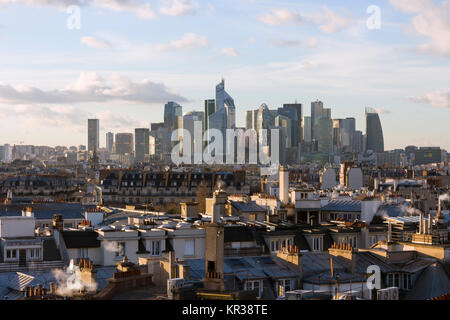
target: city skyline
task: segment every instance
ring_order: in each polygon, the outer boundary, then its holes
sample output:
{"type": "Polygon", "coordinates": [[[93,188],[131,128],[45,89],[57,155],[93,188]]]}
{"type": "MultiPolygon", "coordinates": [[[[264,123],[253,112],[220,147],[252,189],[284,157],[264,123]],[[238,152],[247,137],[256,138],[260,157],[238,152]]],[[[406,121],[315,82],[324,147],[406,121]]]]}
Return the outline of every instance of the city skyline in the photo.
{"type": "Polygon", "coordinates": [[[148,128],[151,123],[162,122],[164,104],[168,101],[175,101],[182,105],[184,113],[204,110],[204,100],[214,97],[214,85],[225,77],[228,91],[236,101],[236,126],[245,127],[245,111],[256,109],[265,102],[271,110],[296,101],[304,105],[303,115],[310,115],[309,104],[317,99],[333,110],[332,119],[355,117],[357,130],[365,132],[364,110],[367,106],[378,110],[382,122],[386,151],[411,145],[450,147],[448,80],[450,72],[448,40],[448,5],[442,1],[421,0],[410,3],[398,0],[380,1],[376,4],[381,10],[381,29],[370,30],[367,26],[369,1],[362,1],[355,5],[345,0],[337,4],[330,1],[321,6],[307,0],[300,4],[293,1],[240,1],[237,9],[237,1],[204,3],[188,1],[149,2],[151,7],[127,6],[103,7],[90,1],[81,6],[81,29],[67,29],[67,7],[51,5],[44,1],[0,1],[0,41],[2,67],[0,73],[0,124],[1,144],[64,145],[86,144],[85,119],[92,118],[101,119],[100,144],[104,148],[106,132],[134,132],[134,128],[148,128]],[[431,28],[422,27],[413,21],[422,20],[431,28]],[[219,21],[233,21],[225,27],[219,21]],[[33,35],[28,31],[33,25],[33,35]]]}

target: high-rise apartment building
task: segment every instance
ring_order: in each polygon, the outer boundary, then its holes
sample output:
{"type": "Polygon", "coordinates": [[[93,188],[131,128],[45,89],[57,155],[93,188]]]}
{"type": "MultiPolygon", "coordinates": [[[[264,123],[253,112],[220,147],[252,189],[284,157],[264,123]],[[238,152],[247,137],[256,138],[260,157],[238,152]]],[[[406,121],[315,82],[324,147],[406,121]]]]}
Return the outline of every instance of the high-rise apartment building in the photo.
{"type": "Polygon", "coordinates": [[[322,117],[323,113],[323,102],[322,102],[318,100],[316,101],[311,103],[311,139],[316,139],[315,133],[315,129],[317,125],[318,119],[322,117]]]}
{"type": "Polygon", "coordinates": [[[179,117],[182,117],[182,106],[174,102],[169,102],[165,105],[164,114],[164,123],[165,127],[169,130],[170,134],[175,130],[179,129],[179,117]]]}
{"type": "MultiPolygon", "coordinates": [[[[190,149],[192,157],[194,156],[194,152],[198,149],[196,147],[200,146],[201,149],[203,145],[203,131],[202,133],[203,127],[204,113],[202,112],[193,111],[193,112],[186,113],[183,117],[183,129],[189,133],[190,137],[190,149]],[[201,131],[201,135],[198,140],[195,134],[195,128],[197,122],[201,131]]],[[[186,137],[183,136],[183,142],[186,142],[186,137]]]]}
{"type": "Polygon", "coordinates": [[[135,131],[135,161],[140,162],[144,162],[145,160],[145,156],[146,156],[150,154],[150,145],[149,141],[150,131],[148,128],[136,128],[135,131]]]}
{"type": "MultiPolygon", "coordinates": [[[[214,100],[209,100],[205,101],[205,130],[215,129],[220,131],[222,133],[223,141],[223,154],[227,153],[226,152],[226,129],[236,129],[236,111],[235,107],[234,100],[225,90],[225,82],[223,78],[221,82],[216,87],[216,96],[214,108],[214,112],[212,112],[213,108],[212,101],[214,100]]],[[[213,137],[209,137],[210,141],[213,137]]]]}
{"type": "Polygon", "coordinates": [[[333,143],[334,151],[340,153],[349,152],[353,152],[354,148],[354,141],[356,120],[353,118],[347,118],[345,119],[333,119],[333,143]]]}
{"type": "Polygon", "coordinates": [[[108,132],[107,134],[106,132],[106,148],[109,153],[113,153],[114,149],[114,134],[112,132],[108,132]]]}
{"type": "Polygon", "coordinates": [[[305,142],[309,143],[312,141],[311,134],[311,117],[310,117],[307,116],[303,117],[303,139],[305,142]]]}
{"type": "Polygon", "coordinates": [[[278,114],[288,117],[292,122],[292,127],[293,127],[290,139],[292,147],[298,147],[303,139],[302,122],[302,104],[296,103],[291,104],[284,104],[283,107],[278,109],[278,114]]]}
{"type": "Polygon", "coordinates": [[[209,129],[210,128],[209,119],[211,115],[215,113],[216,107],[215,100],[213,99],[209,99],[211,100],[205,100],[205,104],[204,109],[205,107],[204,114],[204,129],[205,131],[209,129]]]}
{"type": "Polygon", "coordinates": [[[248,110],[250,111],[246,111],[246,130],[251,129],[256,130],[257,124],[257,122],[258,110],[248,110]]]}
{"type": "Polygon", "coordinates": [[[383,132],[380,119],[378,114],[374,109],[366,108],[366,144],[365,149],[366,151],[371,150],[377,153],[384,151],[384,143],[383,132]]]}
{"type": "Polygon", "coordinates": [[[333,123],[331,118],[323,117],[318,119],[317,126],[317,134],[316,134],[318,145],[318,152],[320,153],[329,154],[333,152],[333,123]]]}
{"type": "Polygon", "coordinates": [[[88,151],[91,152],[97,152],[99,148],[99,120],[97,119],[88,119],[88,151]]]}
{"type": "Polygon", "coordinates": [[[354,136],[354,152],[356,153],[360,153],[364,151],[364,136],[362,132],[363,131],[356,130],[354,136]]]}
{"type": "Polygon", "coordinates": [[[115,153],[120,155],[131,154],[133,153],[133,134],[131,133],[117,133],[115,137],[115,153]]]}

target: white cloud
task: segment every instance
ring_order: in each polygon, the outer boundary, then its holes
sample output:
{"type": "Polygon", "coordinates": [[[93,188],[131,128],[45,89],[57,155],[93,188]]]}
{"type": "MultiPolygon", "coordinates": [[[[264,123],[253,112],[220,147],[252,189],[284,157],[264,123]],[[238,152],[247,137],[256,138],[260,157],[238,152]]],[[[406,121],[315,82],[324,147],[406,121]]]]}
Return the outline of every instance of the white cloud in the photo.
{"type": "Polygon", "coordinates": [[[218,51],[221,53],[221,54],[233,57],[238,57],[239,55],[235,49],[230,47],[231,48],[223,48],[218,51]]]}
{"type": "Polygon", "coordinates": [[[450,0],[443,1],[439,4],[431,0],[390,0],[390,2],[395,8],[408,14],[416,14],[411,20],[411,29],[416,34],[428,38],[428,42],[422,43],[418,48],[419,51],[423,53],[429,53],[437,55],[446,56],[450,55],[450,0]]]}
{"type": "Polygon", "coordinates": [[[144,127],[148,125],[145,121],[126,115],[121,114],[117,111],[107,110],[96,112],[88,112],[76,107],[62,105],[54,106],[48,106],[37,104],[23,104],[10,107],[0,107],[0,113],[8,117],[13,117],[18,119],[18,127],[26,134],[32,134],[34,129],[38,127],[47,129],[58,128],[58,131],[62,129],[69,132],[75,132],[84,133],[86,129],[86,119],[93,118],[99,119],[103,128],[108,128],[108,130],[120,130],[126,132],[138,127],[144,127]]]}
{"type": "Polygon", "coordinates": [[[114,11],[123,12],[132,12],[139,18],[148,20],[156,18],[156,14],[150,4],[144,0],[0,0],[0,6],[4,5],[17,4],[40,7],[49,6],[55,7],[63,10],[72,5],[76,5],[81,7],[90,6],[94,6],[114,11]]]}
{"type": "Polygon", "coordinates": [[[25,127],[30,127],[48,125],[59,127],[69,126],[74,127],[81,126],[89,115],[77,108],[66,106],[46,106],[38,105],[22,104],[13,107],[12,109],[17,117],[20,119],[20,123],[25,127]]]}
{"type": "Polygon", "coordinates": [[[391,111],[385,108],[377,108],[375,109],[378,114],[391,114],[391,111]]]}
{"type": "Polygon", "coordinates": [[[81,38],[80,42],[85,45],[89,47],[98,49],[111,48],[112,46],[113,45],[109,42],[105,40],[101,40],[94,37],[86,36],[81,38]]]}
{"type": "Polygon", "coordinates": [[[440,91],[435,91],[437,92],[431,92],[421,96],[409,98],[412,100],[418,103],[428,104],[434,107],[443,108],[450,108],[450,93],[448,93],[440,91]]]}
{"type": "Polygon", "coordinates": [[[96,73],[82,73],[76,81],[63,89],[57,89],[46,91],[37,88],[24,85],[16,86],[0,83],[0,102],[16,104],[53,104],[76,103],[98,102],[119,101],[150,104],[163,103],[169,100],[184,102],[189,101],[177,93],[168,89],[163,83],[156,83],[149,80],[144,80],[140,82],[134,82],[127,78],[119,74],[115,74],[110,77],[109,81],[104,80],[101,76],[96,73]]]}
{"type": "Polygon", "coordinates": [[[307,45],[310,48],[316,48],[318,46],[320,41],[317,38],[313,37],[308,40],[307,45]]]}
{"type": "Polygon", "coordinates": [[[174,50],[189,49],[193,49],[201,47],[205,47],[209,45],[209,41],[208,41],[207,37],[197,35],[194,33],[189,33],[184,35],[181,39],[173,41],[167,44],[161,44],[156,46],[157,50],[162,51],[174,50]]]}
{"type": "Polygon", "coordinates": [[[181,16],[192,15],[196,13],[197,3],[194,2],[189,0],[164,0],[164,5],[160,7],[160,12],[167,15],[174,16],[181,16]]]}
{"type": "Polygon", "coordinates": [[[265,24],[271,26],[281,25],[286,24],[301,24],[303,21],[299,13],[293,11],[288,9],[272,9],[270,13],[265,14],[259,17],[259,20],[265,24]]]}
{"type": "Polygon", "coordinates": [[[340,31],[348,27],[354,20],[353,18],[347,17],[342,16],[332,11],[328,7],[324,6],[322,12],[313,15],[313,21],[319,24],[319,29],[323,32],[327,34],[332,34],[340,31]]]}

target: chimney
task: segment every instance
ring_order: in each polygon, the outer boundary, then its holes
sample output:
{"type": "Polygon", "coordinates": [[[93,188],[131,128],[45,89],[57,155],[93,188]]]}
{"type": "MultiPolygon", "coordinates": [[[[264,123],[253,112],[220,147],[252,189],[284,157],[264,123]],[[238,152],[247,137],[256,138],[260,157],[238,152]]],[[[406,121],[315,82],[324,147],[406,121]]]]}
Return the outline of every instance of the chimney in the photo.
{"type": "Polygon", "coordinates": [[[175,274],[174,271],[175,257],[175,253],[174,251],[170,251],[169,254],[169,279],[171,279],[173,278],[175,274]]]}
{"type": "Polygon", "coordinates": [[[390,220],[388,223],[388,243],[391,243],[392,241],[392,225],[390,220]]]}
{"type": "Polygon", "coordinates": [[[300,282],[303,276],[303,270],[302,255],[299,250],[297,246],[290,246],[288,247],[282,247],[281,250],[277,251],[276,254],[277,258],[284,261],[293,266],[296,268],[299,274],[299,282],[300,282]]]}
{"type": "Polygon", "coordinates": [[[56,295],[56,293],[57,289],[55,284],[53,283],[51,283],[49,284],[50,288],[50,294],[52,295],[56,295]]]}
{"type": "Polygon", "coordinates": [[[424,215],[422,211],[420,214],[419,232],[419,234],[424,234],[424,215]]]}
{"type": "Polygon", "coordinates": [[[378,193],[379,185],[379,178],[374,178],[374,190],[375,194],[378,193]]]}
{"type": "Polygon", "coordinates": [[[428,226],[428,234],[431,235],[432,233],[432,220],[431,213],[429,213],[428,226]]]}
{"type": "Polygon", "coordinates": [[[189,280],[190,278],[190,268],[188,264],[180,264],[179,266],[180,270],[179,275],[180,273],[180,278],[182,278],[186,280],[189,280]]]}
{"type": "Polygon", "coordinates": [[[58,230],[56,231],[62,232],[64,227],[64,221],[62,215],[56,214],[53,217],[52,221],[53,225],[53,229],[58,230]]]}
{"type": "Polygon", "coordinates": [[[342,242],[340,243],[333,243],[332,247],[329,250],[329,254],[334,257],[339,257],[341,261],[345,263],[350,273],[354,274],[355,270],[356,259],[356,255],[355,255],[357,251],[349,244],[346,244],[342,242]]]}
{"type": "Polygon", "coordinates": [[[27,298],[31,297],[30,289],[31,288],[27,286],[25,289],[25,298],[27,298]]]}

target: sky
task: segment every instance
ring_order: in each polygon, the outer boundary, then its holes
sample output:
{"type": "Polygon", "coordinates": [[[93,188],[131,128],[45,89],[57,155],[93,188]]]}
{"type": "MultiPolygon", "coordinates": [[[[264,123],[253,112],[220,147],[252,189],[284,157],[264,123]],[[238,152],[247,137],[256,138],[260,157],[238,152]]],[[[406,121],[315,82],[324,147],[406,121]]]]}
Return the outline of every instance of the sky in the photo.
{"type": "Polygon", "coordinates": [[[366,107],[378,109],[384,132],[386,149],[404,148],[409,145],[450,147],[450,0],[327,0],[271,0],[0,0],[0,144],[69,145],[87,144],[87,118],[100,118],[101,136],[100,145],[105,146],[105,132],[133,132],[136,127],[149,127],[151,123],[163,121],[164,102],[175,101],[181,104],[184,112],[203,111],[203,100],[214,98],[216,84],[225,78],[227,92],[235,99],[237,126],[244,126],[245,111],[258,108],[264,102],[272,109],[297,101],[304,105],[303,115],[310,115],[310,102],[320,99],[332,112],[332,118],[356,117],[358,130],[365,131],[364,112],[366,107]]]}

